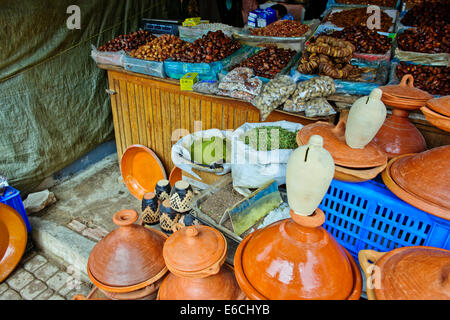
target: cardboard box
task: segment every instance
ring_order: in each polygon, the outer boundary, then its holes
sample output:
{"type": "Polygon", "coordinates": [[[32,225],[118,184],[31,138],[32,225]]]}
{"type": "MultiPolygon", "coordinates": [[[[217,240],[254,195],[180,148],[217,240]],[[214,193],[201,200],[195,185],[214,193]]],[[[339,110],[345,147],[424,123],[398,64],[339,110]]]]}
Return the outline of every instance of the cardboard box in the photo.
{"type": "Polygon", "coordinates": [[[180,88],[181,90],[192,91],[192,87],[198,80],[198,73],[191,72],[184,75],[180,80],[180,88]]]}

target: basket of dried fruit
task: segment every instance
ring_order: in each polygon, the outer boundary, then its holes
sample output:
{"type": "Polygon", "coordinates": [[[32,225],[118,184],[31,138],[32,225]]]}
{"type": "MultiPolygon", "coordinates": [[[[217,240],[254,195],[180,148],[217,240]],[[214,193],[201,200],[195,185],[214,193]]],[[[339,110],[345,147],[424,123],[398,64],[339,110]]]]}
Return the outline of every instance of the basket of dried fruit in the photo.
{"type": "Polygon", "coordinates": [[[262,44],[274,44],[278,47],[299,51],[303,50],[305,42],[310,38],[320,23],[320,20],[313,20],[304,24],[298,21],[284,20],[280,20],[261,28],[245,28],[240,31],[233,34],[234,38],[239,40],[242,44],[246,44],[252,46],[258,46],[262,44]]]}
{"type": "Polygon", "coordinates": [[[123,67],[124,58],[125,52],[129,52],[138,48],[138,47],[151,41],[155,38],[150,32],[143,30],[138,30],[138,31],[123,35],[120,35],[97,48],[92,45],[91,56],[94,61],[98,64],[114,65],[123,67]]]}
{"type": "Polygon", "coordinates": [[[124,59],[124,68],[131,71],[144,74],[163,78],[165,77],[164,66],[164,61],[176,54],[185,50],[188,43],[173,35],[165,34],[163,36],[157,37],[151,41],[125,54],[124,59]]]}

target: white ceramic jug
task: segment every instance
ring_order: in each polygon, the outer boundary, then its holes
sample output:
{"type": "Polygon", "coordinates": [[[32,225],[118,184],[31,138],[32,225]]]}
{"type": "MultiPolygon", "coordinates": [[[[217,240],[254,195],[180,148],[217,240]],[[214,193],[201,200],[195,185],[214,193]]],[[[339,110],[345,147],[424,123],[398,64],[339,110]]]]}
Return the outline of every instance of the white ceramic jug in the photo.
{"type": "Polygon", "coordinates": [[[323,138],[318,135],[314,135],[309,138],[308,144],[300,147],[293,151],[288,160],[286,175],[286,184],[289,206],[294,213],[304,216],[311,215],[316,209],[322,200],[329,187],[334,175],[335,166],[333,158],[327,150],[323,148],[323,138]]]}
{"type": "Polygon", "coordinates": [[[362,97],[355,101],[350,110],[346,125],[345,136],[347,145],[355,149],[363,149],[375,136],[385,121],[387,112],[384,103],[381,101],[382,91],[377,88],[372,90],[369,96],[362,97]]]}

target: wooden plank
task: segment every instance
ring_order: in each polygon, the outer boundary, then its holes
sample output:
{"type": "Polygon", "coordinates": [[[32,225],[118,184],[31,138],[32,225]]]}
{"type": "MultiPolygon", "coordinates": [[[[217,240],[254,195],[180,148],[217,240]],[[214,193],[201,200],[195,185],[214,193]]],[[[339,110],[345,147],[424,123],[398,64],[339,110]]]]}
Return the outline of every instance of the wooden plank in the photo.
{"type": "Polygon", "coordinates": [[[152,88],[152,93],[153,105],[154,109],[153,112],[155,131],[155,139],[156,149],[154,150],[160,159],[164,156],[163,141],[163,125],[161,113],[161,103],[160,90],[157,88],[152,88]]]}
{"type": "Polygon", "coordinates": [[[109,89],[115,92],[116,94],[110,95],[112,115],[113,119],[114,128],[116,143],[119,162],[120,162],[121,156],[123,154],[121,136],[121,121],[119,121],[119,109],[121,105],[120,100],[120,96],[118,93],[118,86],[117,81],[110,76],[108,76],[109,89]]]}
{"type": "Polygon", "coordinates": [[[129,146],[133,144],[132,139],[132,134],[130,121],[129,102],[129,98],[127,87],[127,81],[119,81],[120,90],[121,104],[121,113],[122,129],[123,137],[122,141],[123,145],[123,151],[129,146]]]}
{"type": "Polygon", "coordinates": [[[156,147],[155,142],[155,128],[153,116],[153,111],[151,87],[145,86],[147,87],[143,87],[144,92],[143,96],[144,100],[144,102],[145,126],[147,134],[147,141],[149,146],[153,151],[156,147]]]}

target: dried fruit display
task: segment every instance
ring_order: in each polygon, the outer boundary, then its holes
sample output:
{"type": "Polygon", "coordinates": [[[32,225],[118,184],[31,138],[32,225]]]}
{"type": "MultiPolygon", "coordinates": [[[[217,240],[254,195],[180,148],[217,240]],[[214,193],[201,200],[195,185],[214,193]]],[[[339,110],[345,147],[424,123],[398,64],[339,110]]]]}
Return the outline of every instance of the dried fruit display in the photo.
{"type": "Polygon", "coordinates": [[[340,31],[335,31],[330,34],[330,36],[336,38],[348,41],[352,43],[356,48],[355,52],[361,53],[374,54],[384,54],[391,49],[391,41],[389,37],[384,35],[379,34],[376,30],[371,30],[365,26],[349,26],[340,31]]]}
{"type": "Polygon", "coordinates": [[[440,66],[432,66],[418,65],[408,64],[401,62],[397,65],[396,74],[400,80],[404,75],[408,74],[412,75],[414,79],[414,86],[427,92],[434,95],[439,95],[443,96],[450,95],[450,67],[440,66]]]}
{"type": "Polygon", "coordinates": [[[139,30],[125,35],[121,35],[109,41],[104,45],[100,46],[97,50],[101,51],[116,52],[121,50],[128,51],[134,50],[138,48],[138,47],[151,41],[156,38],[150,32],[143,30],[139,30]]]}
{"type": "Polygon", "coordinates": [[[424,26],[417,29],[408,29],[398,35],[397,41],[399,49],[406,51],[420,52],[425,53],[450,53],[450,24],[442,28],[428,27],[424,26]]]}
{"type": "MultiPolygon", "coordinates": [[[[333,13],[327,17],[326,21],[329,21],[336,26],[345,28],[350,26],[359,25],[365,26],[368,20],[372,15],[372,13],[367,13],[367,8],[354,8],[356,9],[351,9],[339,11],[333,13]]],[[[381,25],[380,31],[388,32],[394,23],[392,17],[382,10],[380,13],[381,17],[381,25]]]]}
{"type": "Polygon", "coordinates": [[[172,56],[177,53],[184,51],[188,43],[182,40],[178,37],[173,35],[165,34],[160,37],[156,38],[150,42],[146,44],[141,46],[137,49],[130,52],[131,56],[136,58],[141,59],[156,61],[164,61],[172,56]]]}
{"type": "Polygon", "coordinates": [[[298,21],[286,20],[280,20],[272,23],[265,27],[261,28],[250,28],[249,30],[252,35],[262,36],[279,37],[300,37],[306,33],[309,29],[309,26],[302,23],[298,21]]]}
{"type": "Polygon", "coordinates": [[[336,3],[345,4],[349,4],[368,5],[375,5],[385,7],[389,7],[393,8],[396,6],[397,0],[335,0],[336,3]]]}
{"type": "Polygon", "coordinates": [[[192,44],[188,44],[184,51],[176,53],[173,57],[174,60],[179,61],[193,63],[197,63],[204,62],[208,63],[221,60],[227,57],[239,49],[242,45],[237,41],[233,40],[220,31],[209,32],[201,38],[196,40],[192,44]]]}
{"type": "Polygon", "coordinates": [[[272,79],[288,64],[297,52],[291,49],[278,48],[275,46],[270,46],[255,54],[239,64],[234,67],[247,67],[253,70],[256,76],[272,79]]]}
{"type": "Polygon", "coordinates": [[[315,74],[328,76],[335,79],[341,79],[356,80],[360,78],[362,70],[356,66],[351,65],[350,61],[355,50],[355,46],[348,41],[338,39],[327,36],[319,36],[316,40],[307,47],[300,61],[298,68],[298,72],[305,74],[315,74]]]}
{"type": "Polygon", "coordinates": [[[448,25],[450,21],[450,7],[448,1],[443,1],[430,3],[429,0],[425,2],[417,5],[410,9],[405,15],[400,22],[406,26],[420,27],[421,26],[432,26],[436,27],[448,25]]]}

